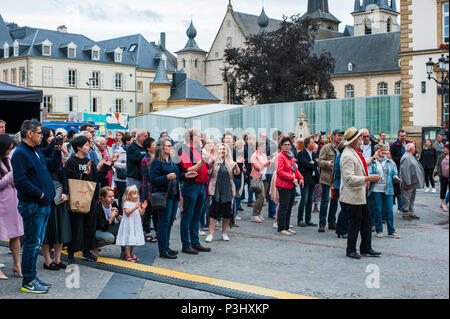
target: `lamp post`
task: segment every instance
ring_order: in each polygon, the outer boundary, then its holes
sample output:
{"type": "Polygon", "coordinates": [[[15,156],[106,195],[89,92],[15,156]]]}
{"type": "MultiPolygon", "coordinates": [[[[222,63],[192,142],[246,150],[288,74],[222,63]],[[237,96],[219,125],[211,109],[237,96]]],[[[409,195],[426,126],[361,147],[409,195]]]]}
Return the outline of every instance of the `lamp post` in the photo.
{"type": "Polygon", "coordinates": [[[92,99],[91,95],[92,87],[92,82],[93,80],[94,82],[95,78],[89,78],[88,81],[90,81],[85,83],[89,86],[89,105],[90,107],[89,112],[92,112],[92,99]]]}
{"type": "Polygon", "coordinates": [[[441,75],[441,79],[440,81],[432,76],[435,64],[430,57],[429,60],[426,64],[426,68],[428,76],[428,80],[433,79],[438,85],[437,91],[438,95],[441,95],[441,110],[442,114],[441,119],[441,126],[444,127],[445,125],[445,104],[444,102],[445,96],[449,94],[449,56],[445,57],[443,53],[438,61],[441,75]]]}

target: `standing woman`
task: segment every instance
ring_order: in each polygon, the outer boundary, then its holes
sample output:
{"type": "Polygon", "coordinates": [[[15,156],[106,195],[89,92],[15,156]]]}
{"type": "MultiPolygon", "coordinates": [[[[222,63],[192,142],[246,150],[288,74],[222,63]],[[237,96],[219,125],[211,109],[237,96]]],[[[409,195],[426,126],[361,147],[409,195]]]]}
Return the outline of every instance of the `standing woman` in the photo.
{"type": "Polygon", "coordinates": [[[211,177],[208,193],[212,196],[211,206],[209,208],[210,221],[209,228],[209,233],[204,241],[211,242],[213,238],[215,227],[219,218],[222,218],[222,238],[225,242],[230,240],[227,234],[228,226],[233,216],[232,202],[236,192],[235,183],[234,185],[233,177],[240,174],[240,170],[237,163],[233,161],[232,153],[227,144],[223,143],[218,143],[218,156],[214,162],[209,165],[208,173],[211,177]]]}
{"type": "MultiPolygon", "coordinates": [[[[60,162],[54,170],[48,169],[55,185],[55,187],[60,184],[63,190],[57,206],[54,200],[51,201],[51,210],[42,247],[42,251],[44,256],[44,268],[50,270],[66,269],[66,265],[60,259],[63,244],[71,242],[71,237],[70,220],[67,208],[68,190],[67,178],[64,171],[62,162],[60,162]],[[50,249],[54,248],[54,260],[51,260],[50,249]]],[[[63,135],[59,135],[55,138],[51,129],[47,127],[42,127],[43,138],[40,146],[43,153],[46,157],[52,158],[54,150],[61,150],[63,141],[63,135]]]]}
{"type": "Polygon", "coordinates": [[[291,141],[289,137],[283,137],[280,142],[282,151],[277,158],[277,168],[276,185],[279,195],[279,206],[277,218],[278,228],[278,234],[289,236],[296,233],[295,231],[289,228],[291,212],[295,197],[295,188],[299,186],[304,187],[304,180],[295,163],[294,155],[291,151],[291,141]]]}
{"type": "Polygon", "coordinates": [[[129,134],[125,134],[122,138],[122,143],[117,149],[114,155],[118,155],[118,159],[115,161],[113,165],[115,169],[114,177],[114,181],[117,186],[118,198],[119,203],[119,207],[122,207],[122,203],[123,195],[125,191],[126,187],[126,177],[127,171],[126,167],[127,159],[127,150],[128,146],[132,144],[132,136],[129,134]]]}
{"type": "Polygon", "coordinates": [[[266,144],[264,140],[260,140],[256,142],[256,150],[251,157],[250,161],[252,168],[250,176],[253,178],[257,178],[261,179],[262,183],[261,184],[262,188],[257,194],[257,199],[252,213],[251,222],[262,223],[264,219],[261,215],[261,211],[263,207],[266,192],[265,191],[266,188],[269,187],[268,180],[266,180],[266,174],[267,168],[273,163],[267,159],[266,150],[266,144]]]}
{"type": "Polygon", "coordinates": [[[437,152],[434,148],[434,145],[430,138],[425,141],[425,146],[421,153],[419,161],[424,169],[425,181],[426,187],[425,192],[429,192],[429,185],[431,184],[432,189],[432,193],[436,193],[435,182],[433,177],[433,173],[439,156],[437,152]]]}
{"type": "MultiPolygon", "coordinates": [[[[167,193],[166,208],[157,210],[158,216],[158,243],[159,253],[161,258],[176,259],[177,251],[172,250],[169,246],[171,229],[175,218],[178,207],[178,203],[180,198],[179,184],[180,180],[180,174],[178,166],[172,159],[172,151],[173,147],[170,138],[164,137],[157,142],[155,150],[155,156],[150,169],[150,177],[153,187],[152,194],[160,192],[167,193]]],[[[195,177],[198,173],[192,172],[188,177],[195,177]]]]}
{"type": "Polygon", "coordinates": [[[448,143],[444,145],[444,152],[439,158],[438,162],[436,166],[436,170],[440,179],[440,195],[441,203],[440,207],[446,212],[448,212],[448,207],[445,201],[446,194],[449,188],[449,145],[448,143]]]}
{"type": "Polygon", "coordinates": [[[110,167],[102,159],[97,166],[87,157],[90,150],[90,140],[84,136],[78,136],[72,141],[72,145],[75,155],[70,157],[66,163],[65,167],[65,171],[68,179],[74,179],[90,181],[97,183],[95,192],[91,202],[90,213],[84,214],[69,211],[72,236],[72,240],[68,246],[68,250],[69,262],[73,262],[75,252],[83,250],[83,260],[96,261],[97,257],[90,251],[96,249],[96,219],[95,204],[99,196],[99,180],[105,177],[110,167]]]}
{"type": "Polygon", "coordinates": [[[147,201],[148,205],[146,208],[144,215],[142,219],[143,227],[144,232],[146,241],[151,242],[157,242],[156,235],[154,238],[151,233],[151,221],[153,218],[153,225],[156,234],[157,232],[158,219],[156,211],[154,211],[150,203],[151,196],[152,192],[152,186],[150,178],[150,172],[151,164],[154,158],[154,153],[156,145],[155,139],[149,137],[144,140],[143,145],[147,152],[141,162],[141,173],[143,178],[142,185],[142,201],[147,201]]]}
{"type": "MultiPolygon", "coordinates": [[[[13,272],[15,276],[22,277],[20,254],[20,238],[24,235],[24,231],[22,218],[17,209],[18,205],[17,192],[14,184],[11,161],[9,156],[13,146],[13,142],[11,138],[8,134],[1,134],[0,137],[0,239],[9,239],[9,245],[13,258],[13,272]]],[[[8,279],[0,270],[0,279],[8,279]]]]}

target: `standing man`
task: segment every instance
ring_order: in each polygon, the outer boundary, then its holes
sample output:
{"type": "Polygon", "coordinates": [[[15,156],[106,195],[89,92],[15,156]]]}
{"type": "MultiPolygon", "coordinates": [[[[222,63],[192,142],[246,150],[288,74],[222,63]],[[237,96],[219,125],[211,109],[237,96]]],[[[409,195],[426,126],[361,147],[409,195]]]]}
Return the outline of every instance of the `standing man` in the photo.
{"type": "Polygon", "coordinates": [[[0,119],[0,134],[5,134],[6,132],[6,123],[5,121],[0,119]]]}
{"type": "Polygon", "coordinates": [[[375,154],[374,148],[377,143],[371,139],[370,131],[368,129],[364,128],[365,129],[361,129],[361,135],[363,140],[363,144],[361,148],[363,156],[366,159],[371,157],[375,154]]]}
{"type": "Polygon", "coordinates": [[[182,252],[188,254],[198,254],[199,251],[204,252],[209,252],[212,248],[205,247],[200,244],[198,231],[200,226],[200,218],[206,195],[206,186],[208,175],[208,170],[201,153],[201,140],[202,136],[200,131],[196,129],[190,129],[186,131],[184,138],[185,142],[181,148],[180,161],[181,173],[185,174],[189,172],[196,172],[199,174],[194,178],[186,178],[181,187],[181,192],[183,199],[183,211],[181,215],[180,229],[182,245],[182,252]]]}
{"type": "Polygon", "coordinates": [[[378,144],[389,147],[390,146],[388,141],[386,141],[386,139],[387,137],[385,132],[381,132],[380,134],[380,138],[378,144]]]}
{"type": "Polygon", "coordinates": [[[402,180],[401,187],[402,205],[400,210],[403,214],[402,218],[406,220],[417,219],[421,218],[414,214],[414,203],[416,194],[416,190],[423,188],[424,174],[424,170],[421,164],[419,163],[414,155],[416,150],[414,143],[406,144],[406,149],[404,154],[401,159],[400,179],[402,180]]]}
{"type": "MultiPolygon", "coordinates": [[[[442,154],[444,153],[444,145],[442,141],[442,137],[441,135],[437,135],[436,139],[434,143],[434,148],[438,153],[438,157],[442,154]]],[[[1,120],[0,122],[0,135],[1,133],[1,120]]]]}
{"type": "MultiPolygon", "coordinates": [[[[371,245],[371,225],[372,223],[371,216],[367,202],[367,196],[371,181],[377,183],[382,177],[378,175],[369,175],[367,166],[374,161],[373,157],[366,160],[361,153],[361,147],[363,143],[360,131],[353,127],[345,131],[344,138],[346,147],[343,152],[340,159],[341,179],[340,195],[339,199],[348,213],[349,218],[348,223],[348,238],[346,255],[351,258],[360,259],[361,255],[366,256],[379,256],[381,253],[374,251],[371,245]],[[360,254],[357,253],[356,246],[359,231],[361,235],[360,254]]],[[[378,157],[376,152],[375,158],[378,157]]]]}
{"type": "Polygon", "coordinates": [[[137,187],[142,199],[142,180],[141,163],[147,152],[143,145],[144,140],[149,137],[147,131],[142,129],[138,131],[136,135],[136,139],[127,149],[127,176],[126,180],[127,186],[135,185],[137,187]]]}
{"type": "MultiPolygon", "coordinates": [[[[390,148],[390,150],[391,156],[397,167],[398,172],[400,172],[400,161],[405,152],[406,146],[407,144],[412,143],[406,139],[407,137],[406,132],[402,129],[401,128],[398,132],[398,137],[397,141],[392,144],[390,148]]],[[[399,210],[402,206],[402,202],[401,193],[400,187],[398,183],[394,183],[394,197],[397,196],[397,206],[399,210]]]]}
{"type": "MultiPolygon", "coordinates": [[[[334,176],[334,162],[339,154],[338,147],[342,139],[343,131],[338,129],[337,129],[332,132],[331,143],[327,144],[320,149],[319,162],[319,166],[321,167],[320,182],[322,186],[322,198],[319,216],[319,232],[324,232],[327,220],[327,216],[328,204],[330,200],[330,189],[333,184],[334,176]]],[[[328,222],[330,230],[336,230],[336,213],[338,205],[338,199],[331,199],[330,206],[328,213],[328,222]]]]}
{"type": "Polygon", "coordinates": [[[318,226],[311,222],[311,215],[313,202],[312,198],[315,186],[319,182],[318,159],[317,153],[313,151],[316,145],[312,137],[308,137],[304,139],[304,149],[298,153],[297,161],[299,170],[304,179],[304,185],[301,189],[301,200],[298,209],[298,218],[297,225],[301,227],[310,226],[318,226]],[[305,222],[303,222],[304,211],[305,213],[305,222]]]}
{"type": "Polygon", "coordinates": [[[46,293],[51,284],[37,278],[36,263],[39,252],[39,248],[42,244],[44,239],[47,224],[50,213],[50,206],[51,202],[55,196],[55,187],[51,176],[47,168],[48,167],[56,170],[57,165],[62,161],[61,148],[55,150],[52,159],[48,159],[36,148],[41,144],[42,136],[41,123],[36,120],[27,120],[22,123],[21,130],[21,137],[22,141],[15,151],[12,157],[12,163],[14,183],[17,190],[19,202],[18,209],[23,219],[24,229],[24,242],[22,260],[22,268],[23,278],[21,291],[39,294],[40,293],[46,293]]]}
{"type": "Polygon", "coordinates": [[[89,123],[84,123],[80,128],[80,133],[83,132],[89,132],[90,136],[86,134],[85,136],[89,139],[90,143],[90,147],[91,149],[88,155],[88,158],[93,161],[94,165],[98,165],[101,160],[102,159],[97,156],[97,154],[101,154],[97,146],[94,142],[95,136],[96,136],[96,132],[94,127],[93,124],[89,123]]]}

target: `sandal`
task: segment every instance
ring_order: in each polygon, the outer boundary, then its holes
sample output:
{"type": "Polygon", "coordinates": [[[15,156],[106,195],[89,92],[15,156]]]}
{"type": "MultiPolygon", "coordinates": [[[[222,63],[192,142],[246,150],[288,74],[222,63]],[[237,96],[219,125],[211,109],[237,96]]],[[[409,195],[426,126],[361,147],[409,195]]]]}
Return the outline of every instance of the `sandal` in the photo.
{"type": "Polygon", "coordinates": [[[141,260],[135,255],[134,255],[130,257],[134,260],[136,261],[134,262],[138,262],[141,260]]]}
{"type": "Polygon", "coordinates": [[[157,242],[157,239],[155,238],[151,235],[150,235],[146,237],[146,241],[148,242],[152,242],[153,243],[157,242]]]}
{"type": "Polygon", "coordinates": [[[130,262],[135,263],[136,261],[132,256],[128,256],[124,259],[128,262],[130,262]]]}
{"type": "Polygon", "coordinates": [[[399,239],[400,237],[398,233],[394,233],[390,235],[387,236],[390,238],[392,238],[399,239]]]}

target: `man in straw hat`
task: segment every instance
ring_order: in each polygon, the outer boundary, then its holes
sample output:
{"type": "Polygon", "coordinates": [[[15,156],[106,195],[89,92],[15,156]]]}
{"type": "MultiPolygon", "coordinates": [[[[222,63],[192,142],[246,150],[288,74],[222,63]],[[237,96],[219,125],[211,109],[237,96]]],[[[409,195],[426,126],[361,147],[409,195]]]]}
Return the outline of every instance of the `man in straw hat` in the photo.
{"type": "Polygon", "coordinates": [[[341,173],[340,200],[342,204],[348,212],[349,219],[348,226],[347,256],[355,259],[359,259],[363,256],[379,256],[381,253],[374,251],[371,246],[371,216],[367,202],[367,195],[370,182],[378,182],[382,177],[378,175],[369,175],[367,167],[378,157],[378,152],[372,157],[364,159],[361,152],[361,147],[363,143],[360,130],[359,132],[354,126],[345,131],[343,138],[346,146],[342,154],[340,163],[341,173]],[[356,245],[359,231],[361,234],[360,255],[356,250],[356,245]]]}

